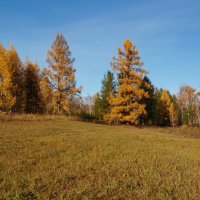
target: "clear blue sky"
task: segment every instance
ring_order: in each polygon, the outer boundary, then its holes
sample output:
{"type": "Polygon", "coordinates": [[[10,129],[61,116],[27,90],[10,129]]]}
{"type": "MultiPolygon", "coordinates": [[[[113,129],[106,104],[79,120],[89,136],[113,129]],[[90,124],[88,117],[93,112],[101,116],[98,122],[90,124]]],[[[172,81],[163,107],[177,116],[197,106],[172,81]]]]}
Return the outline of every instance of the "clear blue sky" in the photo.
{"type": "Polygon", "coordinates": [[[153,84],[158,87],[169,89],[171,92],[176,93],[181,85],[188,84],[198,89],[200,88],[200,0],[194,0],[122,0],[40,0],[0,0],[0,42],[7,48],[11,43],[15,46],[22,60],[27,56],[33,61],[37,60],[41,67],[46,66],[46,54],[57,33],[60,32],[64,35],[76,60],[74,66],[77,70],[76,76],[77,84],[83,86],[83,94],[92,94],[96,92],[100,89],[102,79],[105,72],[111,69],[110,64],[113,55],[117,55],[116,48],[122,46],[124,40],[128,38],[138,47],[140,55],[144,63],[144,68],[149,70],[149,76],[153,84]]]}

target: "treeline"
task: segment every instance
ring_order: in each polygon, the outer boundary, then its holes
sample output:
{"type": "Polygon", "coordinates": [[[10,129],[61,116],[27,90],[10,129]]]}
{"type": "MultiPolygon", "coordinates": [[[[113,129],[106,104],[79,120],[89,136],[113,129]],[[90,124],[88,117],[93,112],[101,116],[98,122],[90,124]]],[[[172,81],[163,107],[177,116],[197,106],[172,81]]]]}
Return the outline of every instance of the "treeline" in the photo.
{"type": "Polygon", "coordinates": [[[176,126],[184,124],[192,126],[196,126],[200,125],[200,105],[199,92],[195,89],[189,86],[182,86],[178,94],[173,96],[168,90],[155,88],[147,76],[147,72],[143,67],[137,48],[130,40],[125,40],[123,48],[118,48],[118,56],[113,58],[111,65],[114,72],[108,71],[103,77],[101,91],[94,95],[89,95],[85,97],[81,96],[81,87],[76,86],[75,76],[74,59],[71,54],[68,44],[62,34],[57,34],[56,38],[51,46],[51,48],[47,53],[47,61],[48,67],[41,69],[37,63],[33,63],[27,59],[22,63],[15,48],[11,46],[7,49],[0,45],[0,112],[10,113],[59,114],[75,115],[84,120],[90,120],[102,123],[124,124],[137,125],[172,126],[176,126]]]}
{"type": "Polygon", "coordinates": [[[68,45],[62,34],[57,34],[56,38],[47,54],[47,58],[48,68],[43,68],[42,72],[37,63],[33,63],[27,58],[25,62],[21,62],[15,47],[11,47],[6,49],[0,44],[0,111],[8,113],[20,113],[61,114],[65,113],[70,114],[72,110],[72,106],[75,98],[80,94],[81,88],[76,88],[75,75],[75,70],[73,67],[74,58],[71,57],[71,53],[68,45]]]}
{"type": "Polygon", "coordinates": [[[140,61],[140,57],[136,48],[131,42],[130,40],[125,40],[123,49],[119,48],[118,51],[118,57],[113,57],[113,61],[111,65],[116,75],[117,79],[116,81],[113,73],[109,71],[105,75],[102,84],[101,90],[94,98],[93,114],[97,120],[104,122],[111,122],[117,124],[151,125],[158,126],[177,126],[179,125],[200,126],[200,93],[195,89],[189,86],[182,86],[178,94],[173,96],[168,90],[155,88],[147,76],[147,71],[142,68],[143,63],[140,61]]]}

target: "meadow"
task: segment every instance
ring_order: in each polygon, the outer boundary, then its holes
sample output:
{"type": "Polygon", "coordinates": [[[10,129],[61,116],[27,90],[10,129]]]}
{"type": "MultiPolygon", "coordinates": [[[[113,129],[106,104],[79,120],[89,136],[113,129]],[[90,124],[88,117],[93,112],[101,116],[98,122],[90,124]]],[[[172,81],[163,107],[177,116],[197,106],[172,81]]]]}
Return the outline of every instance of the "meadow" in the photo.
{"type": "Polygon", "coordinates": [[[199,130],[191,129],[187,130],[179,128],[174,129],[170,128],[165,129],[161,128],[137,128],[129,126],[115,126],[101,125],[70,120],[63,118],[47,118],[43,120],[23,120],[19,118],[15,120],[0,120],[0,199],[32,200],[37,199],[90,199],[99,200],[114,199],[121,200],[130,199],[173,200],[178,199],[183,200],[185,199],[196,200],[200,199],[200,149],[199,130]]]}

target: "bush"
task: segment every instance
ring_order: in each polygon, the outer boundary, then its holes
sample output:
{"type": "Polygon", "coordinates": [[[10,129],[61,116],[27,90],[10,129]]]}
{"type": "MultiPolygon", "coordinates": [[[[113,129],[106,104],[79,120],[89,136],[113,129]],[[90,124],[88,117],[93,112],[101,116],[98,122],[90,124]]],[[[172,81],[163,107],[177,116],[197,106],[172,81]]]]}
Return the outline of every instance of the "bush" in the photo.
{"type": "Polygon", "coordinates": [[[78,114],[78,116],[79,120],[89,122],[94,122],[95,120],[95,116],[86,112],[82,112],[78,114]]]}

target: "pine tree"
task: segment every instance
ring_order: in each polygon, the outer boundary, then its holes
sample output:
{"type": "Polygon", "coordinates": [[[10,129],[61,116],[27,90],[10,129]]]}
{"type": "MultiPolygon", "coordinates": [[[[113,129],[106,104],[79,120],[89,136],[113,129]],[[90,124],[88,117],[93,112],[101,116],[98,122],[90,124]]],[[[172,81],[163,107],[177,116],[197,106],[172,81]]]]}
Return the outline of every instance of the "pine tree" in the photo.
{"type": "Polygon", "coordinates": [[[102,83],[102,85],[101,89],[100,94],[98,92],[95,98],[94,108],[94,112],[95,116],[99,119],[103,119],[104,118],[106,114],[110,112],[110,107],[109,98],[116,93],[116,84],[115,80],[114,75],[112,72],[108,71],[104,76],[104,78],[101,83],[102,83]]]}
{"type": "Polygon", "coordinates": [[[94,106],[93,109],[95,117],[95,118],[99,120],[99,121],[103,119],[104,113],[104,107],[103,103],[102,98],[101,98],[99,93],[98,92],[95,96],[94,106]]]}
{"type": "Polygon", "coordinates": [[[36,63],[34,64],[32,63],[28,60],[26,60],[25,65],[24,73],[25,81],[24,79],[25,95],[25,112],[28,113],[42,113],[43,111],[41,98],[40,83],[39,72],[39,68],[37,64],[36,63]]]}
{"type": "Polygon", "coordinates": [[[142,115],[140,119],[140,123],[143,123],[147,125],[147,124],[154,125],[156,124],[155,120],[156,116],[156,102],[155,93],[155,89],[150,80],[147,76],[143,76],[145,77],[143,78],[141,88],[145,90],[148,94],[148,98],[144,97],[142,98],[141,103],[146,105],[145,110],[146,108],[146,115],[142,115]]]}
{"type": "Polygon", "coordinates": [[[110,110],[110,105],[109,100],[110,96],[115,94],[116,92],[116,86],[117,86],[115,81],[114,74],[111,72],[109,71],[104,75],[104,79],[102,81],[102,86],[101,90],[100,95],[102,99],[103,113],[105,114],[109,112],[110,110]]]}
{"type": "MultiPolygon", "coordinates": [[[[148,94],[145,90],[141,88],[142,81],[144,76],[147,72],[147,71],[141,68],[142,64],[138,55],[138,51],[135,45],[133,45],[129,39],[124,42],[124,49],[118,49],[118,57],[113,57],[114,60],[112,64],[113,69],[117,72],[118,80],[118,92],[110,98],[111,110],[110,114],[108,116],[110,121],[115,121],[118,123],[124,123],[135,124],[135,125],[139,124],[139,120],[140,116],[146,114],[145,105],[140,102],[143,97],[148,98],[148,94]]],[[[146,87],[150,87],[147,82],[146,87]]]]}
{"type": "Polygon", "coordinates": [[[48,78],[54,90],[54,96],[56,100],[57,110],[58,114],[64,111],[70,113],[71,102],[74,96],[78,93],[80,93],[81,89],[76,87],[75,76],[75,72],[77,71],[73,68],[74,58],[71,57],[71,53],[69,49],[69,47],[63,35],[58,33],[54,42],[51,47],[51,51],[48,51],[47,58],[47,62],[49,66],[47,73],[48,78]]]}

